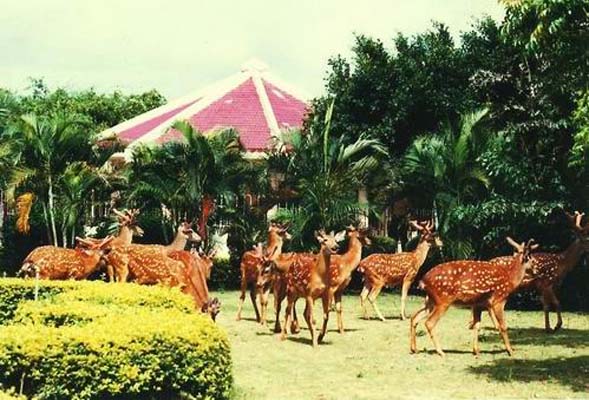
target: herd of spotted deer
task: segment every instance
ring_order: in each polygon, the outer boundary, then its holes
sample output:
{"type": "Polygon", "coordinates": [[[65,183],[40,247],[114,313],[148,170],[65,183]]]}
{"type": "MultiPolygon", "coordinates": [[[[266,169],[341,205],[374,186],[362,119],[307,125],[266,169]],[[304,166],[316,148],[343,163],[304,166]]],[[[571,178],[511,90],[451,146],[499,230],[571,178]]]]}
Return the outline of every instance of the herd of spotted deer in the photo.
{"type": "MultiPolygon", "coordinates": [[[[408,292],[431,247],[442,245],[431,221],[410,221],[412,228],[419,232],[419,241],[414,251],[388,254],[374,254],[362,259],[362,247],[371,243],[365,232],[350,225],[345,231],[337,234],[320,231],[315,234],[321,248],[318,253],[282,253],[282,246],[290,236],[285,226],[272,223],[269,228],[266,248],[259,244],[243,255],[241,265],[241,288],[237,316],[239,321],[248,287],[258,323],[266,325],[269,294],[273,291],[276,316],[274,330],[284,341],[288,328],[293,334],[299,330],[295,307],[296,299],[303,298],[305,302],[304,317],[310,333],[313,346],[321,342],[326,333],[329,314],[333,304],[336,312],[338,332],[344,333],[342,314],[342,294],[350,283],[352,272],[357,269],[363,276],[364,288],[359,296],[365,319],[367,316],[366,299],[370,303],[380,319],[385,320],[376,303],[376,298],[383,287],[401,286],[401,319],[406,319],[405,306],[408,292]],[[316,299],[321,299],[323,312],[322,326],[319,335],[316,334],[313,307],[316,299]],[[347,251],[342,254],[334,254],[345,235],[349,241],[347,251]],[[287,300],[284,322],[280,323],[281,303],[287,300]]],[[[551,331],[549,313],[552,308],[557,312],[557,323],[554,330],[558,330],[562,325],[560,304],[554,292],[565,276],[589,250],[589,222],[583,223],[584,214],[566,214],[576,239],[561,253],[531,253],[539,247],[531,239],[526,243],[518,243],[507,236],[507,241],[513,248],[514,254],[485,261],[468,260],[445,262],[434,267],[423,276],[418,286],[426,293],[424,306],[414,313],[410,320],[410,351],[416,354],[416,327],[424,318],[426,328],[438,354],[445,356],[434,331],[436,324],[451,305],[465,306],[472,309],[473,353],[479,355],[478,335],[482,311],[487,310],[505,345],[510,356],[514,352],[508,339],[504,310],[508,297],[518,289],[533,288],[540,292],[544,310],[546,331],[551,331]]]]}
{"type": "MultiPolygon", "coordinates": [[[[258,323],[266,325],[269,295],[273,292],[276,317],[274,330],[284,341],[288,328],[295,334],[299,330],[295,304],[300,297],[305,301],[304,315],[314,348],[325,337],[330,310],[335,307],[338,332],[344,333],[342,295],[350,282],[353,271],[357,269],[363,276],[364,285],[360,297],[364,318],[368,317],[366,301],[370,303],[380,320],[385,320],[375,301],[383,287],[401,286],[401,319],[407,319],[405,311],[407,294],[431,248],[443,245],[431,221],[411,221],[410,226],[420,234],[417,247],[410,252],[372,254],[362,260],[362,247],[371,244],[366,231],[351,226],[337,234],[320,231],[314,233],[321,248],[318,253],[282,253],[283,243],[290,238],[287,226],[275,223],[269,224],[267,245],[259,244],[243,254],[241,261],[241,288],[237,316],[241,320],[243,305],[248,288],[258,323]],[[322,299],[323,319],[320,334],[316,333],[313,306],[316,299],[322,299]],[[347,236],[349,248],[342,254],[336,254],[339,244],[347,236]],[[282,325],[279,316],[284,298],[287,302],[282,325]]],[[[521,244],[508,237],[507,241],[514,249],[514,254],[485,261],[468,260],[447,262],[437,265],[425,274],[418,285],[426,293],[424,306],[414,313],[410,320],[410,351],[417,352],[416,327],[424,318],[426,328],[438,354],[444,355],[433,329],[451,304],[472,308],[473,352],[479,355],[478,334],[482,311],[487,310],[504,343],[509,355],[513,353],[507,333],[504,310],[509,295],[522,288],[534,288],[539,291],[544,308],[546,330],[551,332],[549,312],[553,308],[557,313],[556,331],[562,326],[560,304],[554,292],[564,277],[589,250],[589,223],[582,213],[566,214],[576,239],[561,253],[532,252],[539,246],[531,240],[521,244]]],[[[105,270],[110,282],[133,282],[146,285],[155,284],[177,287],[193,298],[196,308],[215,319],[220,307],[218,299],[209,297],[207,283],[213,263],[213,253],[205,254],[194,247],[189,251],[184,250],[189,242],[198,243],[201,239],[188,221],[179,225],[174,241],[167,246],[132,244],[133,236],[143,234],[137,223],[138,210],[114,211],[118,221],[119,234],[101,239],[77,238],[77,247],[73,249],[45,246],[35,248],[24,261],[20,273],[25,276],[58,280],[73,279],[82,280],[101,270],[105,270]]]]}

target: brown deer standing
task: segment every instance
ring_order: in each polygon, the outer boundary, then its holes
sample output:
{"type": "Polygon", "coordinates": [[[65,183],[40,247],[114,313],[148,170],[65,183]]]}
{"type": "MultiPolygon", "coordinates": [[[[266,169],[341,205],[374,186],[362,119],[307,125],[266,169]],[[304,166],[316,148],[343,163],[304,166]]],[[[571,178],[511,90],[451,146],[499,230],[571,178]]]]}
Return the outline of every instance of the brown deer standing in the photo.
{"type": "Polygon", "coordinates": [[[347,229],[347,236],[349,240],[348,249],[343,255],[332,255],[330,265],[330,295],[335,303],[335,307],[337,315],[337,324],[339,333],[344,333],[344,328],[342,314],[342,296],[344,291],[351,281],[351,274],[359,266],[362,256],[362,245],[370,245],[370,241],[366,235],[366,231],[360,231],[350,225],[347,229]]]}
{"type": "Polygon", "coordinates": [[[285,322],[282,327],[281,340],[285,340],[287,335],[286,331],[291,319],[295,301],[299,298],[305,298],[306,304],[304,315],[306,321],[310,332],[313,347],[317,346],[318,342],[321,342],[325,335],[329,316],[330,300],[330,273],[329,269],[332,252],[338,248],[334,233],[328,234],[322,231],[316,233],[316,237],[320,244],[320,250],[318,255],[314,257],[301,256],[297,257],[286,274],[287,286],[287,304],[285,322]],[[321,297],[323,310],[323,323],[321,332],[317,338],[315,330],[315,325],[313,319],[313,309],[314,301],[321,297]]]}
{"type": "Polygon", "coordinates": [[[364,275],[364,287],[360,296],[361,306],[363,310],[364,318],[369,318],[366,306],[366,298],[370,302],[379,319],[386,321],[375,302],[383,287],[394,287],[402,284],[401,295],[401,319],[406,319],[405,306],[409,289],[417,274],[427,257],[429,251],[432,246],[441,246],[442,242],[433,230],[433,223],[430,221],[418,223],[410,220],[410,225],[420,233],[419,243],[414,251],[391,254],[372,254],[361,261],[358,270],[364,275]]]}
{"type": "MultiPolygon", "coordinates": [[[[527,271],[518,290],[529,288],[535,289],[541,296],[541,300],[543,305],[545,324],[545,331],[551,332],[549,313],[552,306],[557,314],[557,323],[554,328],[554,332],[562,327],[562,320],[560,303],[555,293],[555,291],[561,284],[566,275],[577,265],[584,254],[589,252],[589,221],[583,227],[582,220],[585,215],[576,211],[574,215],[566,213],[569,223],[575,234],[576,238],[562,253],[550,253],[538,252],[533,254],[530,267],[527,271]]],[[[491,260],[493,262],[507,262],[511,257],[499,257],[491,260]]]]}
{"type": "Polygon", "coordinates": [[[268,229],[268,244],[265,252],[261,244],[256,245],[253,250],[248,251],[243,254],[240,267],[241,277],[241,289],[236,320],[240,320],[246,292],[249,286],[251,300],[256,316],[256,321],[265,324],[265,320],[267,305],[267,296],[262,296],[262,304],[261,304],[263,319],[260,313],[257,303],[258,288],[257,283],[258,278],[265,256],[269,257],[273,259],[277,257],[281,254],[284,240],[290,238],[286,227],[275,223],[271,223],[268,229]]]}
{"type": "Polygon", "coordinates": [[[444,356],[439,342],[434,333],[434,329],[440,318],[453,303],[473,308],[474,321],[473,350],[474,355],[479,355],[478,334],[482,309],[487,309],[497,321],[497,326],[509,355],[513,354],[507,333],[507,327],[504,315],[504,307],[510,294],[519,286],[530,263],[530,251],[538,246],[531,244],[531,240],[526,244],[519,244],[507,237],[508,242],[516,249],[517,253],[508,263],[495,263],[487,261],[474,261],[470,260],[447,262],[436,266],[426,274],[420,283],[420,288],[426,291],[425,306],[412,315],[410,327],[410,349],[412,353],[417,353],[416,338],[416,327],[421,320],[427,317],[425,324],[426,328],[438,354],[444,356]]]}
{"type": "MultiPolygon", "coordinates": [[[[311,253],[297,253],[292,252],[288,253],[283,253],[271,260],[267,258],[262,260],[262,266],[258,275],[257,288],[267,300],[270,288],[274,295],[275,317],[274,333],[278,333],[282,332],[280,321],[280,314],[282,303],[286,297],[287,293],[287,282],[286,275],[292,264],[301,257],[310,258],[312,261],[316,257],[311,253]]],[[[291,326],[291,333],[297,333],[299,331],[296,307],[293,307],[293,318],[291,326]]]]}
{"type": "Polygon", "coordinates": [[[75,249],[70,249],[52,246],[42,246],[35,249],[26,257],[19,273],[21,275],[32,277],[37,276],[41,279],[54,280],[66,280],[70,279],[79,280],[85,279],[100,268],[102,258],[108,250],[108,248],[113,239],[111,236],[101,240],[100,242],[86,242],[80,238],[75,239],[87,248],[76,247],[75,249]]]}

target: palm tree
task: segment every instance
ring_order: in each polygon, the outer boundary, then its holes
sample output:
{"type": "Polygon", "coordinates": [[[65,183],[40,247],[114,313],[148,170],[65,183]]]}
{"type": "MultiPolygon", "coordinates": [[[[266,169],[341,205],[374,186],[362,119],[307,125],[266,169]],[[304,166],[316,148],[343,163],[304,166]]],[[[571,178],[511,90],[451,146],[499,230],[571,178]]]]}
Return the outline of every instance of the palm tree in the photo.
{"type": "Polygon", "coordinates": [[[450,253],[457,258],[464,258],[472,252],[472,244],[461,235],[461,227],[451,219],[451,213],[459,206],[475,202],[486,192],[490,185],[490,178],[478,162],[478,158],[485,150],[488,143],[488,137],[482,125],[488,110],[484,109],[463,115],[457,128],[448,124],[436,135],[423,136],[415,140],[408,150],[403,160],[403,168],[405,185],[412,197],[424,205],[433,206],[438,209],[440,226],[438,228],[443,236],[450,253]]]}
{"type": "Polygon", "coordinates": [[[331,122],[334,102],[332,101],[327,110],[321,132],[312,131],[306,132],[295,131],[283,135],[283,146],[289,150],[290,160],[286,169],[286,180],[298,193],[300,205],[303,211],[297,214],[296,222],[302,241],[309,240],[314,230],[319,228],[337,229],[357,219],[359,214],[366,211],[358,202],[357,193],[370,172],[379,165],[379,160],[387,155],[385,147],[377,140],[361,135],[353,142],[346,136],[335,137],[330,134],[331,122]]]}
{"type": "Polygon", "coordinates": [[[232,204],[253,173],[250,166],[243,158],[243,151],[237,132],[231,129],[210,132],[203,134],[194,129],[188,122],[178,121],[172,126],[183,135],[183,142],[170,142],[158,148],[139,148],[134,151],[129,180],[134,186],[130,197],[136,199],[150,196],[157,202],[172,211],[175,222],[181,218],[198,219],[200,234],[206,239],[206,227],[218,200],[226,204],[232,204]]]}
{"type": "Polygon", "coordinates": [[[59,179],[59,185],[61,217],[61,226],[62,240],[65,247],[68,243],[74,245],[76,233],[76,227],[80,225],[80,221],[84,210],[87,209],[90,202],[92,190],[96,188],[102,183],[107,183],[107,181],[99,172],[99,170],[84,162],[74,162],[66,167],[64,172],[59,179]]]}
{"type": "Polygon", "coordinates": [[[38,117],[31,114],[27,114],[20,117],[15,123],[11,125],[3,136],[3,143],[11,147],[14,152],[14,165],[19,167],[14,169],[8,179],[6,185],[9,196],[13,196],[16,189],[23,188],[34,193],[41,202],[45,218],[49,238],[54,245],[58,245],[57,227],[55,214],[56,190],[57,181],[63,173],[70,162],[80,159],[89,159],[92,149],[88,135],[81,128],[83,123],[77,118],[64,115],[58,115],[47,117],[38,117]]]}

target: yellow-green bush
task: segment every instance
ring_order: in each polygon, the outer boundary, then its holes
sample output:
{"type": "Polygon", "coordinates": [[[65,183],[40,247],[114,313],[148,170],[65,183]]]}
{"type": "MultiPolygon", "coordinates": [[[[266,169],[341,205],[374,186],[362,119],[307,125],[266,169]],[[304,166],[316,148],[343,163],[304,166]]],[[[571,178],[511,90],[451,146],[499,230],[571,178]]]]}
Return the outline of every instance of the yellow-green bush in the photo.
{"type": "Polygon", "coordinates": [[[142,287],[134,285],[106,284],[98,282],[43,282],[40,292],[42,299],[36,302],[29,300],[34,290],[34,282],[12,279],[0,279],[0,315],[5,325],[0,325],[0,389],[19,388],[22,380],[25,394],[45,399],[136,399],[187,398],[220,399],[229,397],[232,382],[229,344],[225,334],[207,317],[194,312],[191,299],[178,291],[159,287],[142,287]],[[4,305],[4,298],[18,303],[14,306],[4,305]]]}

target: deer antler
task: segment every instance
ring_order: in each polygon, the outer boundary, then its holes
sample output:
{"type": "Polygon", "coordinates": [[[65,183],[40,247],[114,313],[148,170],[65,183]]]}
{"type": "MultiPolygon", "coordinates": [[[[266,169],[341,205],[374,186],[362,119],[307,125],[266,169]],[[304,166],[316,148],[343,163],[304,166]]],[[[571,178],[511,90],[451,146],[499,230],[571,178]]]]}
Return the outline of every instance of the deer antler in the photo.
{"type": "Polygon", "coordinates": [[[524,243],[520,244],[515,241],[515,240],[508,236],[506,239],[509,244],[515,248],[518,252],[522,252],[524,248],[524,243]]]}
{"type": "Polygon", "coordinates": [[[424,228],[423,226],[419,224],[416,220],[410,220],[409,223],[409,225],[413,227],[414,229],[418,231],[422,231],[424,228]]]}

